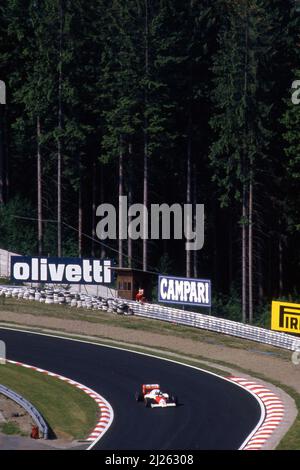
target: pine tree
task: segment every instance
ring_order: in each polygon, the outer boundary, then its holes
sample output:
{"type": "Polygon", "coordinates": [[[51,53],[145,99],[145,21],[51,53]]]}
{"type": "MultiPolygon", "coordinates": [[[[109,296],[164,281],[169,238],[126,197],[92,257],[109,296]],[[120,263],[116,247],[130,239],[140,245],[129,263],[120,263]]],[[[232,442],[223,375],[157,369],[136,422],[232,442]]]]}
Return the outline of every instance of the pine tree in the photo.
{"type": "MultiPolygon", "coordinates": [[[[283,250],[283,245],[287,238],[295,236],[299,239],[300,229],[300,199],[298,190],[300,178],[300,149],[299,140],[300,118],[300,112],[299,105],[293,103],[290,96],[286,101],[286,110],[281,120],[284,129],[283,133],[284,145],[284,150],[282,162],[284,169],[280,174],[280,178],[278,178],[279,187],[281,198],[276,199],[276,204],[280,217],[281,233],[279,239],[281,246],[281,250],[283,250]]],[[[295,79],[300,76],[299,71],[295,71],[295,79]]],[[[282,257],[281,259],[281,272],[282,270],[282,257]]],[[[293,90],[289,90],[291,95],[293,90]]],[[[281,284],[281,291],[283,286],[281,284]]]]}
{"type": "Polygon", "coordinates": [[[215,58],[214,64],[215,82],[214,100],[216,112],[211,121],[212,128],[215,133],[215,139],[210,152],[211,163],[214,169],[214,178],[220,189],[220,196],[221,206],[225,207],[235,200],[241,204],[241,214],[240,218],[241,234],[242,296],[242,316],[244,323],[248,317],[251,323],[253,319],[253,241],[254,213],[253,208],[256,186],[259,176],[261,163],[266,156],[266,150],[272,134],[269,129],[268,116],[271,108],[259,97],[265,93],[265,85],[263,72],[267,66],[266,61],[272,57],[272,38],[270,33],[272,22],[263,2],[259,0],[244,0],[240,2],[231,1],[222,6],[226,11],[225,20],[219,38],[220,49],[215,58]]]}

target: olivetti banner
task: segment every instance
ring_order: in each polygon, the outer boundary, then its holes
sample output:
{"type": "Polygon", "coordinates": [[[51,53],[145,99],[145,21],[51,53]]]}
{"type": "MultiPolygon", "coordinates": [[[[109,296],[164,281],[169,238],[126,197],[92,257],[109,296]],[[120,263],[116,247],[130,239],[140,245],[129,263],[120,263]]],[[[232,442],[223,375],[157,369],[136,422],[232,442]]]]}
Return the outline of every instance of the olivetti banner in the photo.
{"type": "Polygon", "coordinates": [[[11,280],[14,282],[28,282],[74,284],[109,284],[113,281],[111,271],[112,261],[108,259],[94,259],[72,258],[66,258],[18,256],[11,256],[11,280]]]}

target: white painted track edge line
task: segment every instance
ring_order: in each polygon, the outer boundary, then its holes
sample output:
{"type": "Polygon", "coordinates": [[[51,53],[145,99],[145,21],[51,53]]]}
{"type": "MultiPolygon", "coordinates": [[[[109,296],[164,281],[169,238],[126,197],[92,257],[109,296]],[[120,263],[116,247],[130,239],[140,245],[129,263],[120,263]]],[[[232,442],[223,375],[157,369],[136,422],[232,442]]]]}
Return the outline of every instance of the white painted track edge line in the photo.
{"type": "Polygon", "coordinates": [[[270,404],[270,399],[265,397],[268,394],[261,394],[265,396],[263,398],[260,393],[256,392],[253,388],[246,385],[244,379],[239,377],[233,377],[232,379],[235,383],[239,383],[246,388],[248,388],[258,395],[259,398],[261,398],[265,409],[265,420],[261,426],[253,436],[249,439],[244,448],[248,450],[253,447],[253,444],[258,445],[262,448],[262,447],[268,440],[275,430],[280,425],[282,420],[284,416],[285,410],[284,406],[281,400],[274,394],[273,395],[276,399],[276,404],[270,404]],[[271,421],[273,425],[273,429],[270,429],[270,425],[271,421]]]}
{"type": "Polygon", "coordinates": [[[252,431],[246,438],[241,445],[238,450],[243,450],[248,443],[260,428],[262,425],[266,417],[266,410],[264,405],[260,397],[253,392],[252,390],[248,389],[243,385],[233,380],[231,380],[232,383],[238,386],[249,393],[256,399],[259,404],[261,412],[260,420],[252,431]]]}

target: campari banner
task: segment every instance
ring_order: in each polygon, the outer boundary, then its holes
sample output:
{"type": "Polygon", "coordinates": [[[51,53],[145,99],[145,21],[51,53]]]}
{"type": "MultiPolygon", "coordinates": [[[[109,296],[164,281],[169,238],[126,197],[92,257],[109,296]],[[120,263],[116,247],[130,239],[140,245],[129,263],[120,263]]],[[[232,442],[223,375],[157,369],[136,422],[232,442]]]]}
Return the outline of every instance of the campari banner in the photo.
{"type": "Polygon", "coordinates": [[[211,281],[209,280],[190,278],[173,277],[160,275],[159,277],[158,294],[158,298],[159,302],[178,304],[195,305],[203,307],[211,307],[211,281]]]}

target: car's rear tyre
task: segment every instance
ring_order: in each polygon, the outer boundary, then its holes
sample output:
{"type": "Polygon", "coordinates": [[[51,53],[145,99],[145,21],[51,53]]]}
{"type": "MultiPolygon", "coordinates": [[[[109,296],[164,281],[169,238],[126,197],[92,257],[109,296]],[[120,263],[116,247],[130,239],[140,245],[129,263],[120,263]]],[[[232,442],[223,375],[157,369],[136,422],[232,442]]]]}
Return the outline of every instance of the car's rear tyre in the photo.
{"type": "Polygon", "coordinates": [[[173,403],[174,399],[174,395],[175,396],[172,392],[168,391],[165,393],[167,393],[169,398],[168,397],[168,402],[171,403],[173,403]]]}
{"type": "Polygon", "coordinates": [[[149,398],[145,398],[144,400],[144,404],[146,408],[149,408],[151,406],[151,402],[149,398]]]}
{"type": "Polygon", "coordinates": [[[171,398],[173,404],[174,402],[177,407],[178,401],[178,400],[177,396],[174,396],[174,394],[171,398]]]}
{"type": "Polygon", "coordinates": [[[143,395],[141,393],[137,392],[135,394],[135,398],[137,402],[139,402],[143,401],[143,395]]]}

